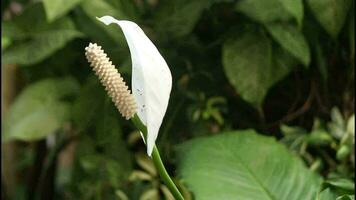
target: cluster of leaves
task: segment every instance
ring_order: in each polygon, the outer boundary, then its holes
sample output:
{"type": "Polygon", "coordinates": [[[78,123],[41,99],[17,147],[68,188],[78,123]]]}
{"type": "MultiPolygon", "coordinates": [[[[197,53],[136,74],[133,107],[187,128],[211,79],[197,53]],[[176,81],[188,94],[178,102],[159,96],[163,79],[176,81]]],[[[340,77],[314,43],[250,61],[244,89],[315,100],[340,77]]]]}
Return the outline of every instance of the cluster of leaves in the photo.
{"type": "Polygon", "coordinates": [[[54,191],[49,197],[72,199],[172,199],[166,187],[160,183],[150,160],[141,156],[144,146],[131,124],[121,118],[97,79],[92,74],[84,55],[84,48],[90,42],[95,42],[102,46],[128,82],[130,82],[131,64],[128,48],[121,31],[117,26],[105,26],[94,18],[109,14],[118,19],[132,20],[139,24],[157,46],[170,67],[173,77],[173,87],[169,107],[159,134],[158,144],[170,171],[174,173],[186,199],[354,199],[354,96],[354,59],[355,55],[354,0],[208,0],[204,1],[196,0],[47,0],[37,1],[19,0],[15,1],[3,0],[2,5],[2,68],[17,66],[18,85],[20,90],[3,121],[2,138],[4,142],[16,141],[18,152],[32,152],[18,154],[16,170],[18,174],[26,174],[24,180],[17,180],[17,187],[7,196],[14,198],[36,197],[54,191]],[[66,152],[70,145],[76,150],[66,152]],[[212,136],[206,138],[192,139],[200,136],[212,136]]]}

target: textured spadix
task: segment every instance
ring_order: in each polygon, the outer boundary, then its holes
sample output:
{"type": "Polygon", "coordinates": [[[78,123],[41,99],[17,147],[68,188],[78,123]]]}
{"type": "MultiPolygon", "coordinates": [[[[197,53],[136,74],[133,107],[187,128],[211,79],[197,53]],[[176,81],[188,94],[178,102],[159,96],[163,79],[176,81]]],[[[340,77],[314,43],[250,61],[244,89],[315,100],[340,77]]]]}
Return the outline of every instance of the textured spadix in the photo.
{"type": "Polygon", "coordinates": [[[90,43],[88,47],[85,48],[85,54],[88,61],[103,85],[104,85],[106,90],[117,108],[124,118],[129,119],[136,113],[137,107],[135,101],[126,84],[120,74],[107,56],[101,48],[101,47],[94,43],[94,44],[90,43]]]}
{"type": "Polygon", "coordinates": [[[105,16],[98,19],[107,25],[114,23],[120,26],[125,36],[130,50],[132,63],[132,86],[133,94],[138,105],[138,115],[140,119],[147,127],[148,132],[147,135],[147,154],[151,155],[161,124],[167,108],[172,84],[172,80],[171,73],[167,64],[155,46],[136,23],[129,21],[121,20],[117,20],[110,16],[105,16]]]}

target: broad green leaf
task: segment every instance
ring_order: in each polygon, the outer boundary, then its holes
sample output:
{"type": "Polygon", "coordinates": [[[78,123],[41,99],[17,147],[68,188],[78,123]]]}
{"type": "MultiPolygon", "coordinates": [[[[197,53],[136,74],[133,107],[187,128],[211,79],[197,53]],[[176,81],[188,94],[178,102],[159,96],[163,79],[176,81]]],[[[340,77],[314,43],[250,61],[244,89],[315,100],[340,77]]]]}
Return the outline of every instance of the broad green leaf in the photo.
{"type": "Polygon", "coordinates": [[[203,11],[211,5],[211,1],[189,0],[174,0],[170,1],[166,1],[162,2],[159,9],[155,14],[154,18],[155,26],[155,30],[160,31],[163,35],[167,34],[172,36],[170,37],[180,37],[189,34],[193,29],[195,25],[200,18],[203,11]]]}
{"type": "Polygon", "coordinates": [[[287,24],[273,23],[274,24],[270,24],[266,25],[267,29],[275,40],[285,49],[291,54],[297,58],[300,62],[306,66],[308,66],[310,62],[310,51],[307,43],[302,33],[295,27],[287,24]]]}
{"type": "Polygon", "coordinates": [[[72,9],[79,3],[83,0],[43,0],[43,2],[46,13],[47,18],[49,22],[51,22],[60,17],[64,15],[72,9]]]}
{"type": "Polygon", "coordinates": [[[355,186],[354,182],[348,179],[340,178],[330,178],[324,182],[324,187],[333,187],[335,188],[344,190],[350,192],[355,192],[355,186]]]}
{"type": "Polygon", "coordinates": [[[50,23],[48,23],[45,17],[45,12],[42,3],[34,3],[26,7],[23,12],[19,16],[15,16],[11,21],[4,21],[2,24],[2,31],[3,29],[2,35],[9,37],[14,40],[25,39],[29,38],[34,37],[38,34],[41,34],[48,31],[63,30],[75,30],[75,27],[72,21],[69,17],[64,17],[60,19],[54,21],[50,23]]]}
{"type": "Polygon", "coordinates": [[[352,0],[308,0],[309,7],[310,7],[314,15],[319,22],[322,26],[327,32],[329,34],[333,37],[336,38],[338,34],[343,26],[351,4],[352,0]]]}
{"type": "Polygon", "coordinates": [[[297,156],[289,152],[286,147],[279,143],[274,138],[259,135],[254,130],[243,130],[219,134],[219,135],[207,138],[194,139],[181,145],[178,149],[179,161],[179,174],[188,187],[193,193],[197,200],[235,199],[286,200],[315,199],[317,193],[322,180],[319,176],[308,170],[297,156]]]}
{"type": "Polygon", "coordinates": [[[22,91],[11,106],[9,113],[3,124],[3,131],[2,138],[6,141],[13,139],[17,139],[25,141],[31,141],[41,139],[52,133],[62,126],[66,122],[69,120],[70,104],[60,100],[66,97],[75,95],[78,91],[78,86],[76,81],[70,78],[63,78],[61,79],[48,79],[37,82],[29,86],[22,91]]]}
{"type": "Polygon", "coordinates": [[[223,64],[226,76],[235,89],[241,96],[246,101],[257,107],[261,106],[269,87],[268,82],[268,77],[266,76],[271,68],[272,52],[271,42],[266,36],[262,36],[251,33],[247,33],[240,36],[236,36],[236,39],[230,41],[226,41],[223,47],[223,64]]]}
{"type": "Polygon", "coordinates": [[[81,37],[81,33],[77,31],[73,30],[58,30],[56,31],[51,31],[39,34],[29,41],[11,47],[5,50],[3,54],[3,58],[2,63],[5,64],[13,64],[30,65],[35,64],[45,59],[53,54],[53,53],[62,48],[70,41],[75,38],[81,37]]]}
{"type": "Polygon", "coordinates": [[[236,8],[238,11],[243,13],[252,19],[257,21],[261,23],[264,23],[276,21],[286,21],[294,17],[300,26],[303,19],[303,5],[302,0],[270,0],[266,1],[254,0],[241,0],[236,4],[236,8]]]}
{"type": "Polygon", "coordinates": [[[272,49],[271,41],[264,35],[251,32],[236,36],[236,38],[231,40],[226,41],[223,47],[223,64],[226,76],[235,89],[241,96],[246,101],[258,108],[262,105],[264,99],[269,89],[278,81],[288,74],[294,65],[294,60],[286,53],[278,49],[272,49]]]}
{"type": "Polygon", "coordinates": [[[44,18],[44,13],[42,5],[37,3],[29,7],[19,16],[11,22],[8,22],[3,25],[4,31],[3,35],[15,40],[14,44],[5,50],[4,49],[2,64],[12,64],[31,65],[39,62],[47,58],[55,52],[63,47],[70,41],[75,38],[83,36],[82,34],[76,30],[72,21],[68,18],[62,18],[51,23],[47,23],[44,18]]]}
{"type": "Polygon", "coordinates": [[[337,196],[336,195],[336,194],[332,192],[329,188],[328,188],[324,190],[319,193],[318,194],[316,198],[316,200],[335,200],[337,196]]]}
{"type": "Polygon", "coordinates": [[[304,13],[303,1],[301,0],[279,0],[279,2],[283,5],[284,9],[288,11],[296,20],[299,25],[302,25],[303,17],[304,13]]]}

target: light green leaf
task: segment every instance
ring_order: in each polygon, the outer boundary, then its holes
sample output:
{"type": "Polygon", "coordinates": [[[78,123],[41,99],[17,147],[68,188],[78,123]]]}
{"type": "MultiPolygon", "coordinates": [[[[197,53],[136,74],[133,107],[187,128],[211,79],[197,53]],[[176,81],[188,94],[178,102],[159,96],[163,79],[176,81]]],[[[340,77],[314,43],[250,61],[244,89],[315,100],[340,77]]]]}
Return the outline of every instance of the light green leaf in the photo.
{"type": "Polygon", "coordinates": [[[354,182],[348,179],[342,178],[331,178],[327,180],[326,180],[324,184],[325,186],[332,187],[339,189],[341,189],[350,192],[355,192],[355,186],[354,182]]]}
{"type": "Polygon", "coordinates": [[[41,139],[52,133],[62,126],[69,118],[70,105],[68,103],[61,101],[62,98],[74,95],[78,92],[78,86],[76,80],[69,78],[64,78],[62,79],[47,79],[34,83],[23,90],[11,106],[9,113],[3,125],[3,129],[2,140],[7,141],[13,139],[17,139],[25,141],[31,141],[41,139]]]}
{"type": "Polygon", "coordinates": [[[295,27],[287,24],[273,23],[274,24],[270,24],[266,25],[267,29],[275,40],[285,49],[299,60],[306,66],[308,66],[310,62],[310,51],[307,43],[302,33],[295,27]]]}
{"type": "Polygon", "coordinates": [[[258,108],[262,105],[264,99],[269,89],[278,81],[290,72],[294,62],[290,56],[284,52],[279,50],[272,52],[272,48],[271,41],[264,35],[251,32],[245,33],[245,34],[236,36],[235,39],[226,41],[223,47],[223,64],[226,76],[235,89],[241,96],[246,101],[258,108]],[[275,59],[271,58],[274,54],[275,59]]]}
{"type": "Polygon", "coordinates": [[[178,151],[180,157],[179,166],[179,174],[198,200],[235,199],[252,199],[265,200],[269,199],[273,200],[278,199],[285,200],[315,199],[317,193],[322,180],[320,177],[307,169],[299,158],[288,151],[285,146],[281,145],[272,138],[259,135],[254,130],[245,130],[219,134],[213,137],[196,139],[179,146],[178,151]]]}
{"type": "Polygon", "coordinates": [[[44,7],[46,12],[47,19],[50,23],[51,22],[60,17],[64,15],[72,9],[79,3],[83,0],[43,0],[44,7]]]}
{"type": "Polygon", "coordinates": [[[322,191],[323,192],[318,193],[318,195],[316,199],[317,200],[335,200],[337,196],[336,195],[336,194],[331,191],[330,188],[328,188],[322,191]]]}
{"type": "Polygon", "coordinates": [[[336,198],[336,200],[354,200],[355,198],[355,196],[354,195],[350,195],[344,194],[346,195],[342,195],[336,198]]]}
{"type": "Polygon", "coordinates": [[[314,15],[319,22],[322,26],[332,37],[336,38],[338,34],[343,26],[345,22],[346,17],[352,1],[350,0],[308,0],[309,7],[310,7],[314,15]]]}
{"type": "Polygon", "coordinates": [[[241,0],[236,4],[236,8],[238,11],[243,13],[252,19],[257,21],[261,23],[264,23],[276,21],[286,21],[294,17],[300,26],[303,19],[303,4],[301,0],[270,0],[266,1],[254,0],[241,0]]]}

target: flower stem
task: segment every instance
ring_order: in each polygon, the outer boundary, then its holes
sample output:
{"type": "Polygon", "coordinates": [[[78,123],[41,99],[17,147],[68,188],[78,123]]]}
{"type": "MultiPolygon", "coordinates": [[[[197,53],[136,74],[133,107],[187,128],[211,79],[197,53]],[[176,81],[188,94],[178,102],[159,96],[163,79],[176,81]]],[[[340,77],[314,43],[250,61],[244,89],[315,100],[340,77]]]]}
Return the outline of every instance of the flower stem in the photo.
{"type": "MultiPolygon", "coordinates": [[[[183,196],[182,195],[174,183],[166,170],[164,165],[161,159],[158,149],[155,144],[153,149],[152,156],[153,161],[156,168],[161,178],[172,194],[174,196],[176,200],[184,200],[183,196]]],[[[136,114],[131,119],[134,124],[142,133],[144,137],[144,138],[146,142],[147,134],[147,129],[146,127],[141,121],[136,114]]]]}

